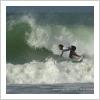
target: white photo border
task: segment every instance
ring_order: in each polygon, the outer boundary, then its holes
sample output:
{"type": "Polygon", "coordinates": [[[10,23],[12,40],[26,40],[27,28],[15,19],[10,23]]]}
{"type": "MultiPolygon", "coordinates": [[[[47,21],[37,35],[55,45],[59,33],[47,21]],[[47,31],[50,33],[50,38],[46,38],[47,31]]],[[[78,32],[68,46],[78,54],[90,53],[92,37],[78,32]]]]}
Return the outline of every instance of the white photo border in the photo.
{"type": "Polygon", "coordinates": [[[1,1],[1,98],[4,99],[99,99],[99,1],[12,1],[14,2],[10,1],[1,1]],[[94,94],[76,94],[78,95],[74,94],[6,94],[6,6],[94,6],[94,94]]]}

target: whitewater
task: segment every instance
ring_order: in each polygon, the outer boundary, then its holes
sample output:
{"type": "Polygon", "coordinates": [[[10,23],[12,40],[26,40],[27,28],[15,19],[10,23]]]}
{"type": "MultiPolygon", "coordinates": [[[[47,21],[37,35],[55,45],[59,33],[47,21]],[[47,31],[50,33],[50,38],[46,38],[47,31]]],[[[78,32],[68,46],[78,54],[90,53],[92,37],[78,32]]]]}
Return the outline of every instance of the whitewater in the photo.
{"type": "MultiPolygon", "coordinates": [[[[68,22],[70,17],[66,18],[62,18],[62,16],[58,17],[60,16],[56,14],[45,14],[43,18],[39,16],[41,15],[36,14],[35,16],[31,15],[27,15],[23,14],[25,15],[19,16],[21,17],[13,15],[12,17],[10,16],[7,20],[7,37],[6,35],[7,41],[6,39],[7,47],[6,45],[7,51],[6,50],[7,55],[6,74],[7,84],[46,84],[67,83],[76,83],[93,82],[94,78],[94,52],[93,48],[94,44],[93,35],[93,26],[91,25],[84,25],[84,23],[92,20],[91,15],[85,15],[85,18],[83,15],[77,18],[76,16],[76,20],[80,23],[74,23],[68,22]],[[68,56],[69,52],[65,53],[64,54],[62,58],[58,56],[62,53],[61,52],[58,48],[58,44],[62,44],[67,47],[71,45],[75,45],[77,47],[76,52],[79,54],[84,56],[84,58],[82,62],[78,63],[73,62],[68,59],[68,56]],[[59,17],[62,21],[61,25],[59,19],[59,17]],[[66,19],[67,21],[65,24],[66,19]]],[[[71,16],[73,15],[68,14],[71,16]]]]}

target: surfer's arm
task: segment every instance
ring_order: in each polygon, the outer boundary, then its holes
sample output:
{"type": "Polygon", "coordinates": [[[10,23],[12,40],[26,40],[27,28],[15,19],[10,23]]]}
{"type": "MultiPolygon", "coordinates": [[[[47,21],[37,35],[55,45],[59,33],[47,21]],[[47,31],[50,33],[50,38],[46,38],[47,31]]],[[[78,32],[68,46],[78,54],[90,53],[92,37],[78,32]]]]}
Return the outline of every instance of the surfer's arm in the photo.
{"type": "Polygon", "coordinates": [[[59,56],[62,56],[65,51],[69,51],[69,47],[68,49],[63,49],[61,55],[59,56]]]}
{"type": "Polygon", "coordinates": [[[64,49],[63,52],[68,51],[69,51],[69,47],[68,49],[64,49]]]}

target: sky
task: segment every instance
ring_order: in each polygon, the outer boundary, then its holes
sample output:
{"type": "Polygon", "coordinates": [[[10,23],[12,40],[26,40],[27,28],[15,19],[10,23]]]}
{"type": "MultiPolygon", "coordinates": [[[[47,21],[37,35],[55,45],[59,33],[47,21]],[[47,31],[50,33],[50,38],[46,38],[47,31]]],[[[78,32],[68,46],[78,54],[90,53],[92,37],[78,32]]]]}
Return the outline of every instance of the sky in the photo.
{"type": "Polygon", "coordinates": [[[94,7],[92,6],[7,6],[6,9],[7,13],[19,13],[30,12],[34,13],[47,12],[49,13],[58,12],[73,13],[94,13],[94,7]]]}

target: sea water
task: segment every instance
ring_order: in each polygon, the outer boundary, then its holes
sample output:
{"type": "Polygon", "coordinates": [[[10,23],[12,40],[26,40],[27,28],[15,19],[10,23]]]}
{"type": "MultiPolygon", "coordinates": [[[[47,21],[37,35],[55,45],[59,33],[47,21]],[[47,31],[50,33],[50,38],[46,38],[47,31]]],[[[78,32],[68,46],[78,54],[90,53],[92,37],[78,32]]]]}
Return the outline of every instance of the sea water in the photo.
{"type": "MultiPolygon", "coordinates": [[[[44,10],[39,7],[35,8],[30,7],[24,7],[24,9],[18,10],[17,6],[12,10],[10,10],[10,7],[7,7],[6,26],[6,63],[6,73],[7,85],[16,84],[14,85],[19,84],[23,85],[28,84],[32,85],[37,84],[44,84],[44,85],[48,84],[52,84],[75,83],[93,83],[94,77],[94,47],[93,49],[94,43],[94,23],[93,12],[80,12],[82,11],[76,12],[69,12],[57,10],[56,9],[58,8],[54,8],[55,10],[51,12],[50,7],[48,11],[44,10]],[[79,63],[77,63],[73,62],[68,59],[69,53],[69,52],[63,54],[63,57],[60,57],[61,52],[58,47],[59,44],[63,44],[66,48],[71,45],[75,45],[77,47],[76,51],[78,54],[83,55],[83,61],[79,63]]],[[[46,9],[45,6],[44,9],[46,9]]]]}

